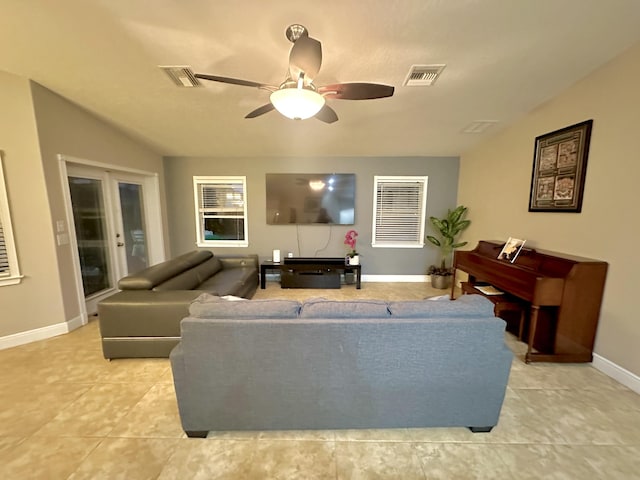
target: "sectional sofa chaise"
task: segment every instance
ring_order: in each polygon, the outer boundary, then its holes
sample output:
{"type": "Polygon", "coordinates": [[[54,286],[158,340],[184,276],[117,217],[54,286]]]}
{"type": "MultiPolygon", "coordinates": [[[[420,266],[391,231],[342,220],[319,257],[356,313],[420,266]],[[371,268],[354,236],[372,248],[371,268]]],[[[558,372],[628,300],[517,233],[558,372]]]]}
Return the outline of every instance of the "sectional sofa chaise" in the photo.
{"type": "Polygon", "coordinates": [[[170,355],[178,405],[183,428],[189,437],[203,437],[213,430],[361,429],[366,428],[439,427],[468,427],[475,432],[487,432],[497,424],[505,393],[513,357],[504,340],[505,322],[493,315],[493,303],[478,295],[465,295],[456,300],[387,302],[378,300],[334,301],[315,299],[300,303],[288,300],[225,301],[210,295],[202,295],[189,306],[189,316],[181,322],[182,339],[170,355]]]}
{"type": "Polygon", "coordinates": [[[138,357],[167,357],[180,338],[180,321],[187,316],[190,303],[197,297],[206,292],[221,296],[229,295],[251,299],[256,290],[259,280],[257,255],[215,255],[209,251],[200,250],[187,253],[170,260],[155,265],[121,279],[117,285],[121,291],[97,304],[104,357],[108,359],[138,357]]]}

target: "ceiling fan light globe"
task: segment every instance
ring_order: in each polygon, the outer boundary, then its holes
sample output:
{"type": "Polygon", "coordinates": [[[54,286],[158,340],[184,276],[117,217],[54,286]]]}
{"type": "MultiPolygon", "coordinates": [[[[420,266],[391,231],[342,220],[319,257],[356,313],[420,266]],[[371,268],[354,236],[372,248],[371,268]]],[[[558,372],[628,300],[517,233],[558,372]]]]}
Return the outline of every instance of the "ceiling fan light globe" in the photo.
{"type": "Polygon", "coordinates": [[[298,119],[302,120],[310,118],[317,114],[321,110],[325,103],[324,97],[313,90],[301,88],[283,88],[273,92],[270,97],[271,102],[278,111],[283,115],[291,119],[298,119]]]}

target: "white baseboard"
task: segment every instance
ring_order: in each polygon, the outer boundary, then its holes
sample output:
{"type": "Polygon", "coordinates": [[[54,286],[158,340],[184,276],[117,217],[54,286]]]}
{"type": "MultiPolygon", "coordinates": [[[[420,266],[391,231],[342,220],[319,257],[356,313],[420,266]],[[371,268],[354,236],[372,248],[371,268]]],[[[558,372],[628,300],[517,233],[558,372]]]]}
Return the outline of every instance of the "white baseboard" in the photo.
{"type": "Polygon", "coordinates": [[[640,377],[618,365],[594,353],[593,358],[592,366],[598,370],[634,391],[640,394],[640,377]]]}
{"type": "Polygon", "coordinates": [[[395,282],[400,283],[404,282],[409,283],[424,283],[430,281],[430,277],[427,275],[362,275],[361,280],[365,282],[386,282],[391,283],[395,282]]]}
{"type": "Polygon", "coordinates": [[[0,350],[14,347],[50,338],[67,333],[87,323],[79,316],[74,318],[67,322],[60,323],[36,329],[9,335],[4,337],[0,337],[0,350]]]}
{"type": "MultiPolygon", "coordinates": [[[[390,283],[395,282],[400,283],[404,282],[411,283],[426,283],[430,282],[430,276],[426,275],[362,275],[361,281],[366,282],[386,282],[390,283]]],[[[265,277],[266,281],[280,281],[280,274],[276,273],[267,273],[265,277]]]]}
{"type": "Polygon", "coordinates": [[[82,314],[72,319],[65,323],[68,325],[68,332],[70,332],[88,323],[88,319],[86,314],[82,314]]]}

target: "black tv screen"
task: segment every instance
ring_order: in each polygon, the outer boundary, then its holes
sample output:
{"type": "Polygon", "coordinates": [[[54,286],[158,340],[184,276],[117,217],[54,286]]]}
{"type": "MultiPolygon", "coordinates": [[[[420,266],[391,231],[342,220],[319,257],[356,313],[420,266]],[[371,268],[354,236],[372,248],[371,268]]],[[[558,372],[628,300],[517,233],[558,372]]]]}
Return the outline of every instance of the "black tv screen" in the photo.
{"type": "Polygon", "coordinates": [[[296,224],[325,224],[354,225],[355,196],[355,174],[340,173],[310,174],[299,174],[278,173],[274,174],[266,174],[266,204],[267,224],[275,225],[296,224]]]}

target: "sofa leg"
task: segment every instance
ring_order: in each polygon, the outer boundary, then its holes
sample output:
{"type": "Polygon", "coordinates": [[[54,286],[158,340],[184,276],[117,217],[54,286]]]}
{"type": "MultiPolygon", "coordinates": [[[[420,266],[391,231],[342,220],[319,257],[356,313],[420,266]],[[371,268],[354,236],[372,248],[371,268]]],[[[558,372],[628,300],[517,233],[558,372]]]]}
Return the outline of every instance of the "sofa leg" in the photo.
{"type": "Polygon", "coordinates": [[[492,429],[494,427],[490,426],[485,426],[487,427],[468,427],[471,432],[474,433],[489,433],[492,429]]]}
{"type": "Polygon", "coordinates": [[[185,431],[186,435],[190,438],[206,438],[208,433],[208,431],[185,431]]]}

